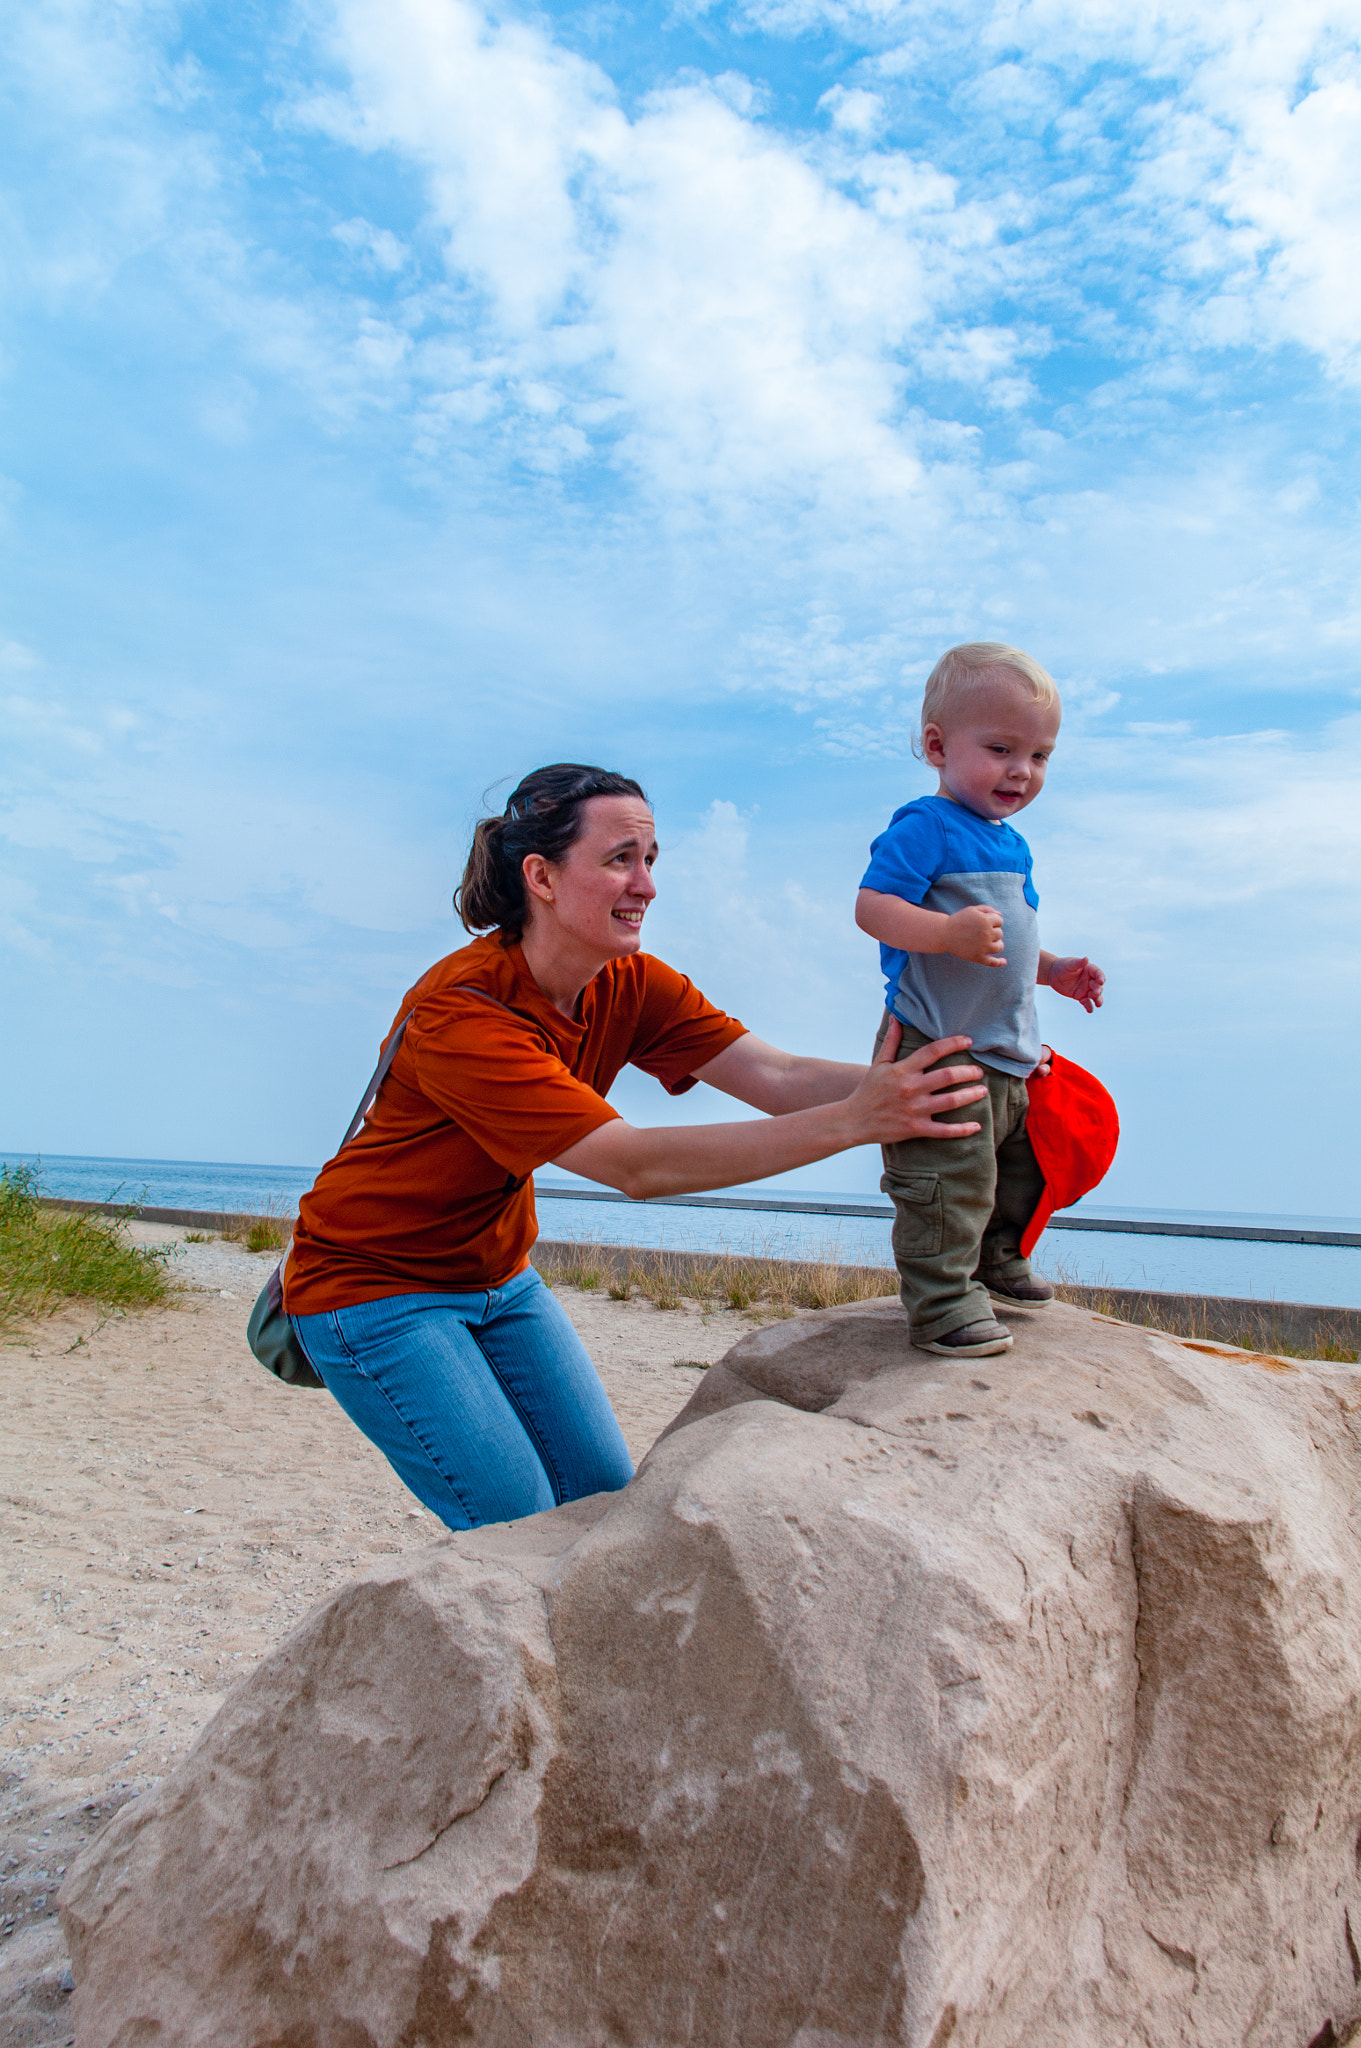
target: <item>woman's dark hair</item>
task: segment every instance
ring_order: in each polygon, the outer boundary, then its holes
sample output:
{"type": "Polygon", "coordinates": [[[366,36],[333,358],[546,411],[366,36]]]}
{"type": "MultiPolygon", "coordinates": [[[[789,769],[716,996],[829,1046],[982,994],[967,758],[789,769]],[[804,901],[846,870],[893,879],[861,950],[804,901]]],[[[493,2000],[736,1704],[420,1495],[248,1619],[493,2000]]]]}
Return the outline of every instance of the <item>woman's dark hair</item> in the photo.
{"type": "Polygon", "coordinates": [[[511,795],[501,816],[478,821],[461,883],[453,895],[454,908],[468,932],[500,928],[509,941],[520,937],[529,910],[521,863],[534,853],[559,864],[583,831],[583,806],[594,797],[633,796],[648,801],[639,783],[619,773],[581,764],[561,763],[539,768],[525,777],[511,795]]]}

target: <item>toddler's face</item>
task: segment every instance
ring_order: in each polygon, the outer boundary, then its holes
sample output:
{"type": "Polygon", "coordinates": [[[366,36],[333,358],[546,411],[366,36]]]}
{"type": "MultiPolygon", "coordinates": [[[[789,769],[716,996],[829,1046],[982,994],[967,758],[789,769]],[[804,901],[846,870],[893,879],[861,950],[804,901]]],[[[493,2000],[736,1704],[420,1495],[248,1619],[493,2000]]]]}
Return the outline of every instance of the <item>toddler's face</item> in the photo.
{"type": "Polygon", "coordinates": [[[976,694],[946,728],[929,724],[922,733],[925,758],[940,774],[942,792],[979,815],[994,821],[1012,818],[1039,795],[1060,725],[1061,706],[1037,704],[1024,685],[999,679],[996,685],[976,694]]]}

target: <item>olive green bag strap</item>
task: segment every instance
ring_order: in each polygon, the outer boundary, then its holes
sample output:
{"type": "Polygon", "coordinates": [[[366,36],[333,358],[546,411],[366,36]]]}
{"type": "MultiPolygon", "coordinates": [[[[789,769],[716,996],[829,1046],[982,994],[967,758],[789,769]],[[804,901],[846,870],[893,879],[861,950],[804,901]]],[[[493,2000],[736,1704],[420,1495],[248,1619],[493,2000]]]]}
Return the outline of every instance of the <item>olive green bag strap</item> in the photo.
{"type": "MultiPolygon", "coordinates": [[[[282,1262],[274,1269],[256,1301],[247,1326],[247,1342],[258,1361],[279,1380],[293,1387],[323,1388],[324,1383],[308,1359],[283,1307],[282,1262]]],[[[408,1012],[399,1022],[384,1050],[338,1149],[342,1151],[360,1129],[396,1056],[413,1012],[408,1012]]],[[[510,1008],[481,990],[458,984],[464,993],[477,996],[501,1009],[510,1008]]]]}

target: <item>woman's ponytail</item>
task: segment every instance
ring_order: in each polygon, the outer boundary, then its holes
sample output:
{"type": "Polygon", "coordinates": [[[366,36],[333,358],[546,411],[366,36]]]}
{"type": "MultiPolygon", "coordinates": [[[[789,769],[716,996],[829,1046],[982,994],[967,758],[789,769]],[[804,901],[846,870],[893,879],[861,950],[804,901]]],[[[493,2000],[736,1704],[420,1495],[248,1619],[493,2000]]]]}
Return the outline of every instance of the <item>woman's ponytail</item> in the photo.
{"type": "Polygon", "coordinates": [[[521,936],[529,907],[521,864],[528,855],[538,854],[551,863],[560,863],[583,830],[582,808],[595,796],[633,796],[647,801],[639,783],[616,772],[578,764],[562,763],[538,769],[523,779],[511,796],[501,817],[486,817],[477,823],[461,883],[453,895],[454,909],[469,933],[498,928],[507,944],[521,936]]]}
{"type": "Polygon", "coordinates": [[[505,874],[504,845],[505,819],[492,817],[483,819],[476,825],[462,880],[453,897],[454,909],[469,932],[521,924],[526,906],[522,874],[505,874]]]}

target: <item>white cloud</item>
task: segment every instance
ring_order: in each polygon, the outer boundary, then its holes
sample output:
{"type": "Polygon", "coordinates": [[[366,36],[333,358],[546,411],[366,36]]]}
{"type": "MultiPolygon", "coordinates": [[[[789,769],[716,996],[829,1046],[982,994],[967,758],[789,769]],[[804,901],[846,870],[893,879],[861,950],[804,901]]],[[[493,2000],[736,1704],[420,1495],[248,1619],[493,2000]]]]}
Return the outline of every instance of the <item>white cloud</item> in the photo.
{"type": "MultiPolygon", "coordinates": [[[[881,692],[885,684],[899,679],[908,666],[906,633],[891,630],[871,635],[849,637],[844,620],[836,612],[813,605],[808,610],[802,631],[792,630],[796,622],[789,618],[743,634],[733,666],[733,681],[740,685],[773,688],[802,706],[838,699],[854,699],[881,692]]],[[[820,720],[819,729],[831,730],[820,720]]]]}
{"type": "MultiPolygon", "coordinates": [[[[905,356],[936,343],[935,375],[971,380],[1007,370],[1014,340],[986,323],[978,335],[959,303],[961,285],[986,258],[993,226],[983,208],[958,206],[952,181],[896,152],[864,152],[873,96],[854,90],[832,101],[841,125],[835,146],[773,130],[727,77],[656,91],[630,119],[605,74],[521,21],[491,21],[465,0],[403,0],[395,7],[345,0],[338,12],[338,43],[354,79],[348,99],[312,99],[298,116],[368,148],[401,148],[423,164],[454,277],[473,287],[488,312],[481,345],[464,374],[511,405],[525,379],[553,391],[566,418],[665,493],[819,492],[895,499],[919,490],[923,468],[901,408],[905,356]]],[[[427,400],[426,416],[466,417],[465,385],[427,400]]]]}
{"type": "Polygon", "coordinates": [[[1265,329],[1320,354],[1334,372],[1354,379],[1361,375],[1361,267],[1357,260],[1361,231],[1361,64],[1355,47],[1341,54],[1319,55],[1312,89],[1295,99],[1288,78],[1273,80],[1243,95],[1231,153],[1216,194],[1229,226],[1233,255],[1242,261],[1231,268],[1226,296],[1246,299],[1265,329]]]}
{"type": "MultiPolygon", "coordinates": [[[[0,700],[0,721],[17,742],[32,736],[55,742],[66,752],[89,755],[100,753],[103,743],[101,735],[88,723],[77,718],[62,704],[52,699],[40,699],[9,695],[0,700]]],[[[15,763],[15,756],[10,754],[11,768],[15,763]]]]}
{"type": "MultiPolygon", "coordinates": [[[[203,81],[155,49],[156,12],[66,8],[66,41],[32,30],[25,62],[90,110],[84,165],[104,188],[93,227],[73,202],[57,235],[28,237],[70,291],[154,245],[199,314],[232,338],[241,366],[213,377],[192,410],[210,440],[239,447],[253,435],[263,379],[301,386],[334,431],[381,410],[396,418],[427,479],[439,484],[469,453],[581,491],[599,487],[602,462],[644,487],[644,511],[678,537],[715,522],[750,555],[807,563],[820,610],[855,608],[850,582],[911,588],[947,636],[1027,615],[1017,596],[1068,549],[1166,553],[1164,510],[1178,490],[1075,491],[1075,456],[1208,418],[1237,394],[1213,383],[1218,344],[1299,339],[1345,372],[1360,310],[1345,244],[1359,216],[1349,124],[1356,65],[1339,13],[1310,0],[1285,23],[1241,5],[1143,11],[1068,1],[838,10],[836,21],[877,48],[822,95],[833,131],[780,128],[745,73],[682,79],[625,110],[611,78],[535,22],[487,15],[469,0],[341,0],[332,21],[349,89],[318,94],[298,80],[291,118],[418,172],[430,210],[419,230],[356,213],[327,231],[356,261],[305,282],[259,250],[240,219],[239,177],[203,81]],[[876,141],[901,83],[923,72],[953,91],[953,156],[876,141]],[[1072,338],[1107,349],[1111,374],[1058,410],[1043,389],[1045,356],[1072,338]],[[977,167],[957,145],[987,110],[993,122],[1051,124],[1054,150],[1035,160],[980,136],[977,167]],[[447,281],[421,268],[432,234],[448,253],[447,281]],[[1044,503],[1043,536],[1020,516],[1044,503]]],[[[1286,532],[1316,564],[1296,585],[1318,641],[1355,636],[1355,603],[1327,590],[1326,457],[1270,481],[1286,532]]],[[[1211,435],[1218,485],[1188,532],[1195,492],[1181,491],[1174,581],[1215,582],[1218,525],[1235,505],[1249,561],[1271,534],[1266,479],[1230,473],[1221,436],[1211,435]]],[[[842,637],[880,651],[864,670],[866,688],[883,680],[898,629],[877,616],[842,637]]],[[[1185,618],[1147,657],[1174,666],[1200,629],[1185,618]]]]}
{"type": "Polygon", "coordinates": [[[185,120],[190,73],[168,56],[160,40],[167,25],[165,11],[152,5],[104,6],[97,0],[57,0],[51,5],[18,5],[6,11],[0,29],[0,56],[10,97],[6,120],[13,144],[42,172],[12,187],[6,218],[7,278],[11,296],[24,289],[49,306],[98,299],[125,264],[145,255],[182,221],[198,221],[216,186],[221,171],[215,148],[200,130],[185,120]]]}
{"type": "Polygon", "coordinates": [[[464,0],[397,0],[389,7],[342,0],[336,15],[338,46],[355,77],[350,96],[316,99],[298,108],[300,115],[364,148],[404,148],[428,166],[435,211],[450,238],[455,261],[491,296],[508,331],[523,333],[557,311],[577,269],[583,234],[571,188],[583,172],[615,155],[626,128],[609,81],[596,67],[561,49],[537,29],[512,19],[495,25],[464,0]]]}
{"type": "MultiPolygon", "coordinates": [[[[1361,269],[1355,259],[1361,231],[1361,9],[1355,0],[1304,0],[1287,8],[1261,0],[1163,0],[1133,8],[1121,0],[976,0],[976,4],[847,4],[842,0],[755,0],[740,12],[767,33],[800,34],[826,24],[865,43],[867,77],[883,86],[943,72],[965,116],[991,112],[1023,137],[1053,127],[1060,158],[1041,172],[1052,191],[1036,193],[1042,208],[1075,172],[1078,204],[1103,192],[1147,273],[1177,285],[1164,306],[1168,326],[1185,338],[1188,315],[1206,346],[1296,342],[1348,380],[1361,374],[1361,269]]],[[[1081,225],[1102,239],[1114,222],[1094,221],[1088,211],[1081,225]]]]}
{"type": "Polygon", "coordinates": [[[356,216],[338,224],[332,230],[332,235],[354,254],[368,259],[381,271],[391,274],[402,270],[410,260],[410,248],[388,229],[376,227],[363,217],[356,216]]]}
{"type": "Polygon", "coordinates": [[[870,140],[882,125],[884,114],[883,100],[879,95],[859,87],[848,87],[838,84],[825,93],[818,102],[836,128],[862,141],[870,140]]]}

